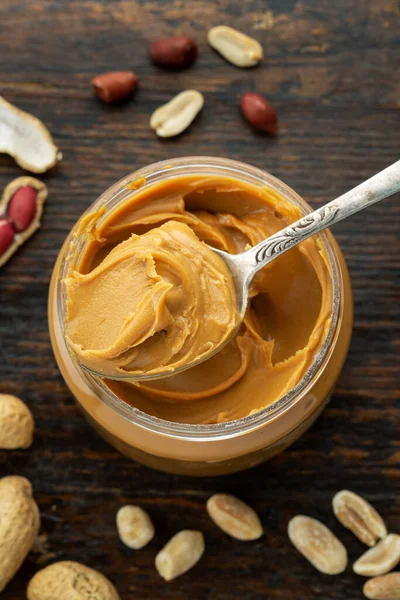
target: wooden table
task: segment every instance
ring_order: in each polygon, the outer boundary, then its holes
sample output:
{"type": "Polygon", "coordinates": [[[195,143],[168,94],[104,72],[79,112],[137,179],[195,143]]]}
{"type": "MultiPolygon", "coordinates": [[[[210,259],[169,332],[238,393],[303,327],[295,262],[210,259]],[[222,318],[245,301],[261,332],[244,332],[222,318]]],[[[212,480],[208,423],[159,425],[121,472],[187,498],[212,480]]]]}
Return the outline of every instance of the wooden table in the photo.
{"type": "MultiPolygon", "coordinates": [[[[315,206],[328,201],[398,159],[400,147],[399,9],[396,0],[353,2],[345,0],[269,0],[120,1],[95,0],[2,0],[0,10],[0,94],[45,121],[65,157],[57,169],[42,177],[50,189],[41,230],[0,272],[0,391],[22,397],[32,409],[37,425],[34,443],[29,451],[0,452],[0,474],[23,474],[32,481],[42,515],[42,526],[57,560],[76,560],[100,570],[116,584],[122,599],[210,599],[355,600],[361,598],[362,578],[353,574],[350,566],[342,576],[330,577],[319,574],[292,547],[285,532],[289,518],[301,512],[325,521],[348,547],[351,563],[365,548],[335,520],[330,507],[334,492],[346,487],[361,493],[381,511],[391,531],[400,533],[400,384],[400,315],[399,198],[392,198],[337,226],[336,234],[347,259],[354,287],[355,321],[351,350],[331,404],[311,430],[283,455],[250,472],[213,479],[194,479],[158,473],[123,458],[98,437],[84,421],[58,371],[50,346],[46,317],[46,299],[52,267],[65,236],[84,209],[109,185],[138,167],[169,157],[198,154],[232,157],[263,168],[285,181],[315,206]],[[254,543],[236,543],[214,527],[205,513],[205,502],[211,493],[225,491],[240,496],[257,510],[265,524],[265,537],[254,543]],[[208,548],[196,569],[167,585],[154,569],[154,555],[170,536],[183,527],[203,530],[208,548]],[[205,96],[205,108],[190,129],[178,139],[158,140],[147,124],[154,109],[185,88],[198,88],[205,96]],[[238,70],[207,47],[206,29],[220,23],[230,24],[260,39],[266,55],[259,69],[238,70]],[[146,51],[151,38],[183,32],[195,36],[201,50],[196,66],[179,74],[163,71],[150,64],[146,51]],[[129,551],[118,540],[114,523],[117,509],[125,503],[140,504],[152,514],[157,532],[155,540],[140,552],[129,551]],[[89,80],[96,74],[115,69],[134,69],[142,80],[134,100],[116,108],[102,105],[93,96],[89,80]],[[237,98],[247,90],[264,93],[278,110],[280,134],[275,140],[252,132],[240,117],[237,98]]],[[[29,579],[39,567],[29,558],[0,598],[22,600],[29,579]]],[[[0,187],[22,173],[11,158],[0,156],[0,187]]]]}

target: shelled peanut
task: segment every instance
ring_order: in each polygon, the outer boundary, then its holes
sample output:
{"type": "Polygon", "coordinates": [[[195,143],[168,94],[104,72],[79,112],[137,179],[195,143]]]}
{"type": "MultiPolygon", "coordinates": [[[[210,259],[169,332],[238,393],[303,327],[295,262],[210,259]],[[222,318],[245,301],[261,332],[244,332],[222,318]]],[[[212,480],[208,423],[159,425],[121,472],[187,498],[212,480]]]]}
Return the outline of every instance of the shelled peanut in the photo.
{"type": "Polygon", "coordinates": [[[278,121],[275,109],[272,106],[264,97],[259,94],[251,92],[248,92],[243,95],[240,100],[240,108],[244,117],[256,130],[271,134],[272,135],[276,135],[278,130],[278,121]]]}
{"type": "Polygon", "coordinates": [[[259,539],[263,534],[263,527],[259,518],[254,510],[239,499],[229,494],[215,494],[207,501],[207,510],[210,517],[218,527],[233,538],[244,541],[249,541],[259,539]]]}
{"type": "Polygon", "coordinates": [[[94,92],[99,99],[106,103],[110,104],[120,102],[131,96],[136,89],[139,83],[139,78],[133,71],[116,71],[100,74],[91,80],[94,92]]]}
{"type": "Polygon", "coordinates": [[[195,62],[197,55],[197,46],[193,39],[187,36],[173,36],[159,39],[152,42],[150,46],[149,53],[152,60],[155,64],[172,69],[181,69],[189,67],[195,62]]]}
{"type": "Polygon", "coordinates": [[[378,539],[384,539],[387,535],[387,528],[382,518],[370,503],[357,494],[348,490],[342,490],[334,496],[332,502],[333,512],[342,525],[353,532],[360,541],[370,547],[374,546],[378,539]]]}
{"type": "Polygon", "coordinates": [[[219,53],[229,62],[238,67],[245,68],[252,67],[259,63],[263,57],[263,49],[258,41],[233,28],[226,26],[217,26],[210,29],[207,36],[210,46],[219,53]]]}
{"type": "Polygon", "coordinates": [[[159,137],[166,138],[178,135],[188,128],[197,115],[201,110],[204,104],[204,98],[202,94],[196,90],[187,90],[182,92],[173,98],[167,103],[156,109],[152,115],[150,121],[150,126],[156,133],[159,137]]]}
{"type": "MultiPolygon", "coordinates": [[[[196,90],[187,90],[178,94],[167,103],[156,110],[150,120],[150,127],[162,138],[173,137],[185,131],[201,109],[204,103],[203,95],[196,90]]],[[[208,30],[207,37],[210,46],[234,66],[242,68],[255,67],[263,58],[263,48],[257,40],[234,28],[223,25],[218,25],[208,30]]],[[[153,40],[149,47],[149,55],[153,63],[170,70],[180,70],[192,66],[197,59],[198,47],[193,38],[187,35],[176,35],[153,40]]],[[[119,102],[131,96],[138,84],[138,76],[131,71],[116,71],[102,74],[91,80],[96,96],[107,103],[119,102]]],[[[240,97],[240,108],[243,116],[256,130],[276,136],[278,129],[278,121],[276,111],[262,95],[252,92],[247,92],[240,97]]]]}
{"type": "Polygon", "coordinates": [[[139,506],[125,505],[119,509],[116,519],[117,528],[121,541],[129,548],[137,550],[142,548],[148,544],[154,536],[155,532],[154,526],[148,514],[139,506]]]}
{"type": "Polygon", "coordinates": [[[5,189],[0,204],[0,267],[6,263],[7,261],[16,251],[40,226],[43,209],[43,205],[48,195],[47,187],[43,182],[31,177],[21,177],[12,181],[5,189]]]}

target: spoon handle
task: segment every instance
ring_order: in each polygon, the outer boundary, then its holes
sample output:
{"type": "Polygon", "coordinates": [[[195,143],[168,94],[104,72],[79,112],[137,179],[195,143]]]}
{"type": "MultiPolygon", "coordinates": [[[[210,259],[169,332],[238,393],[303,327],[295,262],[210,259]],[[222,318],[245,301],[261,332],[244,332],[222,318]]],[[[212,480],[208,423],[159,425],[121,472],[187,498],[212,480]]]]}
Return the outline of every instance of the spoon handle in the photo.
{"type": "Polygon", "coordinates": [[[400,191],[400,160],[390,166],[348,192],[304,217],[282,230],[271,236],[245,252],[252,274],[248,273],[252,277],[257,272],[278,256],[307,239],[311,236],[361,210],[400,191]]]}

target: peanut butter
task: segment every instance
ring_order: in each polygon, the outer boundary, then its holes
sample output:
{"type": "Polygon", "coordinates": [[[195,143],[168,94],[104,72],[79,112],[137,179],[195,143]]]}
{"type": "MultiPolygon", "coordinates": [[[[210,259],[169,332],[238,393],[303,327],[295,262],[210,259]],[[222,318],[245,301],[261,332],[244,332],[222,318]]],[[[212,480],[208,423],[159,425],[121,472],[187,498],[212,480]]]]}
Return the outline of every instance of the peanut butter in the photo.
{"type": "Polygon", "coordinates": [[[129,239],[121,242],[89,273],[83,274],[75,270],[66,278],[68,319],[67,340],[81,364],[98,372],[110,375],[165,372],[201,359],[224,343],[236,326],[236,303],[234,283],[225,262],[196,236],[187,224],[172,220],[141,235],[132,234],[129,239]]]}
{"type": "MultiPolygon", "coordinates": [[[[161,369],[168,370],[209,351],[210,344],[220,344],[229,334],[236,322],[236,303],[232,281],[223,261],[202,242],[232,253],[242,252],[300,217],[300,210],[269,188],[248,184],[230,177],[187,175],[140,187],[126,201],[105,213],[93,213],[82,220],[80,234],[88,236],[84,252],[72,262],[66,281],[68,295],[67,334],[70,344],[83,363],[97,369],[112,364],[115,369],[126,371],[161,369]]],[[[273,403],[297,384],[311,365],[325,339],[331,320],[331,278],[326,254],[319,237],[309,239],[268,265],[253,280],[250,305],[237,336],[212,358],[185,372],[142,384],[105,380],[109,388],[123,400],[148,413],[167,420],[189,423],[216,423],[244,417],[273,403]]]]}

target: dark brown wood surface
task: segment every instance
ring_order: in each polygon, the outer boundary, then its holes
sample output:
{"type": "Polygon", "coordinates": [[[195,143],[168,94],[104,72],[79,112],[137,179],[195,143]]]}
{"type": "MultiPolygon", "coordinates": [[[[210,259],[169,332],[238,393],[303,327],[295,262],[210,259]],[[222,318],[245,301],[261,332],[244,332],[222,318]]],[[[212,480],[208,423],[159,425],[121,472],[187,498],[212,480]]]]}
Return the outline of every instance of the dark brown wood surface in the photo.
{"type": "MultiPolygon", "coordinates": [[[[109,185],[138,167],[169,157],[198,154],[232,157],[263,168],[285,181],[315,206],[330,200],[400,158],[399,6],[397,0],[268,0],[174,0],[0,0],[0,93],[8,100],[43,119],[65,156],[58,168],[43,177],[50,190],[41,229],[0,272],[0,391],[22,397],[33,411],[37,427],[33,446],[29,451],[0,452],[0,474],[22,474],[32,481],[50,548],[58,560],[73,559],[100,570],[115,583],[123,600],[170,598],[270,600],[360,599],[363,579],[353,574],[350,565],[342,576],[321,576],[291,547],[286,534],[287,521],[298,512],[311,515],[329,524],[349,548],[350,564],[365,548],[336,521],[330,508],[333,494],[344,487],[361,493],[381,511],[391,531],[400,533],[400,310],[400,213],[399,196],[381,203],[337,226],[335,232],[347,259],[354,289],[355,321],[351,350],[331,404],[310,431],[285,453],[255,470],[220,478],[194,479],[157,473],[118,455],[83,420],[57,369],[50,346],[46,317],[46,299],[51,271],[62,242],[79,215],[109,185]],[[223,491],[236,494],[257,509],[265,526],[265,537],[254,543],[235,542],[215,528],[205,513],[205,503],[210,494],[223,491]],[[154,555],[170,536],[183,527],[203,530],[206,540],[206,554],[193,571],[167,585],[154,569],[154,555]],[[185,88],[197,88],[205,94],[205,108],[187,132],[178,138],[162,142],[149,128],[149,118],[154,109],[185,88]],[[243,71],[228,64],[207,46],[206,31],[211,25],[230,24],[260,39],[266,55],[261,67],[243,71]],[[151,39],[175,33],[193,34],[199,45],[199,60],[193,68],[179,73],[166,72],[150,64],[146,50],[151,39]],[[117,509],[124,503],[138,503],[150,512],[157,528],[156,538],[143,551],[129,551],[118,541],[114,522],[117,509]],[[119,107],[103,106],[93,97],[89,79],[100,72],[133,68],[142,80],[135,98],[119,107]],[[264,93],[277,109],[281,128],[276,140],[253,133],[240,117],[237,98],[247,90],[264,93]]],[[[28,580],[39,567],[29,558],[0,598],[23,600],[28,580]]],[[[22,173],[10,157],[0,155],[0,188],[22,173]]]]}

